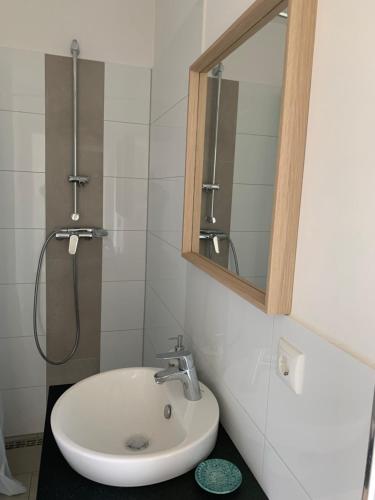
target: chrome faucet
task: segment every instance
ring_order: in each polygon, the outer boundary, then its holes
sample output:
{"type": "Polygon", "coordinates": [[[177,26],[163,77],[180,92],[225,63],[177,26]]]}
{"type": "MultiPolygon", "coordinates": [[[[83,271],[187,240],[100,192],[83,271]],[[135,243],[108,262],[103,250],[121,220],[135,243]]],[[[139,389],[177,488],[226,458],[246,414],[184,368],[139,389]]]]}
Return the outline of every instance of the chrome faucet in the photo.
{"type": "Polygon", "coordinates": [[[196,401],[201,399],[201,394],[198,377],[194,363],[192,352],[185,350],[181,351],[174,351],[155,355],[159,359],[163,359],[170,360],[174,359],[178,360],[178,367],[170,367],[164,370],[157,372],[154,376],[155,382],[158,384],[173,380],[178,380],[182,383],[185,397],[191,401],[196,401]]]}

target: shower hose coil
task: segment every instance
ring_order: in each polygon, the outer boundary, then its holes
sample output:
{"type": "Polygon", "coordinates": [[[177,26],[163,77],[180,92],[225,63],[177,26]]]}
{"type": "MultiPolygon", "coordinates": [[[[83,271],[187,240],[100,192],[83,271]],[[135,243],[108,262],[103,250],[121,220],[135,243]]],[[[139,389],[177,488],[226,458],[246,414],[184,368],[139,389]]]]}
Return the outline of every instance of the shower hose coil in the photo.
{"type": "Polygon", "coordinates": [[[76,352],[79,344],[80,336],[80,323],[79,306],[78,283],[78,279],[77,275],[78,269],[76,255],[72,256],[73,287],[74,297],[76,330],[74,344],[70,352],[62,360],[53,360],[47,357],[47,355],[43,350],[40,344],[38,336],[38,323],[37,319],[38,303],[39,289],[41,272],[43,260],[48,244],[56,235],[61,230],[56,230],[49,234],[42,247],[38,262],[34,291],[33,312],[33,329],[36,346],[42,358],[48,363],[52,365],[60,365],[64,364],[72,358],[76,352]]]}

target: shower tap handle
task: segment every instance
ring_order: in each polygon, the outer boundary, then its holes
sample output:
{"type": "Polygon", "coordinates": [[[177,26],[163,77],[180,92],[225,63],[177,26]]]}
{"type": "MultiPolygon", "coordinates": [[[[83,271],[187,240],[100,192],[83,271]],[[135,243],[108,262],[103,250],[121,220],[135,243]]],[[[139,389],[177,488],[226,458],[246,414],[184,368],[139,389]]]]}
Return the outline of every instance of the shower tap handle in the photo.
{"type": "Polygon", "coordinates": [[[212,239],[213,244],[216,255],[220,253],[219,241],[219,239],[218,235],[214,235],[212,239]]]}
{"type": "Polygon", "coordinates": [[[69,238],[69,246],[68,251],[70,255],[74,255],[76,254],[79,240],[79,236],[76,234],[71,234],[69,238]]]}

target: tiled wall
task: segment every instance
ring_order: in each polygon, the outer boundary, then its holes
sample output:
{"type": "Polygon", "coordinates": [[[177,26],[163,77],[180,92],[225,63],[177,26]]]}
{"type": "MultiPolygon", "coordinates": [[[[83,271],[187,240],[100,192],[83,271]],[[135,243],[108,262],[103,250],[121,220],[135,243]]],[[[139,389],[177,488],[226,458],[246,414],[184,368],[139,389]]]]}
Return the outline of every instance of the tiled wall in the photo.
{"type": "Polygon", "coordinates": [[[238,255],[240,275],[261,288],[265,288],[266,284],[268,261],[268,249],[273,203],[279,111],[281,91],[279,87],[269,85],[240,81],[239,89],[234,172],[230,234],[238,255]]]}
{"type": "MultiPolygon", "coordinates": [[[[45,234],[45,195],[44,94],[44,55],[32,52],[0,48],[0,388],[5,410],[5,435],[37,432],[43,427],[46,393],[46,378],[45,363],[39,356],[34,344],[32,325],[32,307],[37,260],[45,234]]],[[[45,278],[43,274],[40,301],[40,317],[45,325],[45,278]]],[[[45,345],[44,327],[41,328],[41,344],[45,345]]]]}
{"type": "MultiPolygon", "coordinates": [[[[37,261],[45,236],[45,99],[44,54],[0,48],[0,388],[5,410],[5,434],[9,436],[43,431],[46,395],[46,365],[35,349],[32,326],[32,307],[37,261]]],[[[149,148],[150,69],[106,63],[105,67],[104,154],[104,227],[109,230],[109,236],[103,240],[101,353],[101,370],[141,364],[142,359],[146,234],[148,160],[149,148]]],[[[45,348],[45,277],[43,272],[40,298],[41,342],[45,348]]]]}
{"type": "Polygon", "coordinates": [[[162,0],[157,3],[156,23],[155,67],[153,74],[149,196],[149,217],[144,357],[144,364],[156,366],[155,353],[163,351],[171,345],[167,338],[183,332],[186,345],[192,348],[196,357],[200,377],[212,388],[219,399],[223,423],[271,500],[358,500],[361,496],[375,374],[366,366],[290,318],[267,316],[180,257],[186,117],[187,68],[200,53],[203,7],[201,0],[188,0],[173,9],[170,0],[162,0]],[[279,336],[285,337],[306,355],[306,361],[303,394],[297,397],[276,374],[275,357],[279,336]],[[172,30],[176,23],[181,33],[172,30]]]}
{"type": "Polygon", "coordinates": [[[102,305],[101,344],[101,371],[126,366],[139,366],[142,362],[146,237],[148,159],[149,153],[150,69],[113,64],[105,64],[104,142],[104,226],[110,233],[103,241],[102,305]]]}

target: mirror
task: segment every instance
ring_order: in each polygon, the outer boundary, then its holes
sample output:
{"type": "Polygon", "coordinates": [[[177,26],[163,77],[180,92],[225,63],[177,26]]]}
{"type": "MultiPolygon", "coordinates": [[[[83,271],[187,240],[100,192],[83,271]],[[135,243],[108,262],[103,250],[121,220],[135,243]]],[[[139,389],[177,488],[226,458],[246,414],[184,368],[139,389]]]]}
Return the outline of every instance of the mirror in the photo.
{"type": "Polygon", "coordinates": [[[284,67],[285,42],[287,31],[287,11],[283,11],[213,68],[208,74],[206,93],[205,130],[199,253],[251,283],[256,287],[265,290],[267,280],[269,245],[272,218],[279,126],[284,67]]]}
{"type": "Polygon", "coordinates": [[[182,255],[190,262],[267,313],[274,314],[290,314],[291,307],[309,103],[317,0],[255,0],[249,8],[190,66],[182,255]]]}

